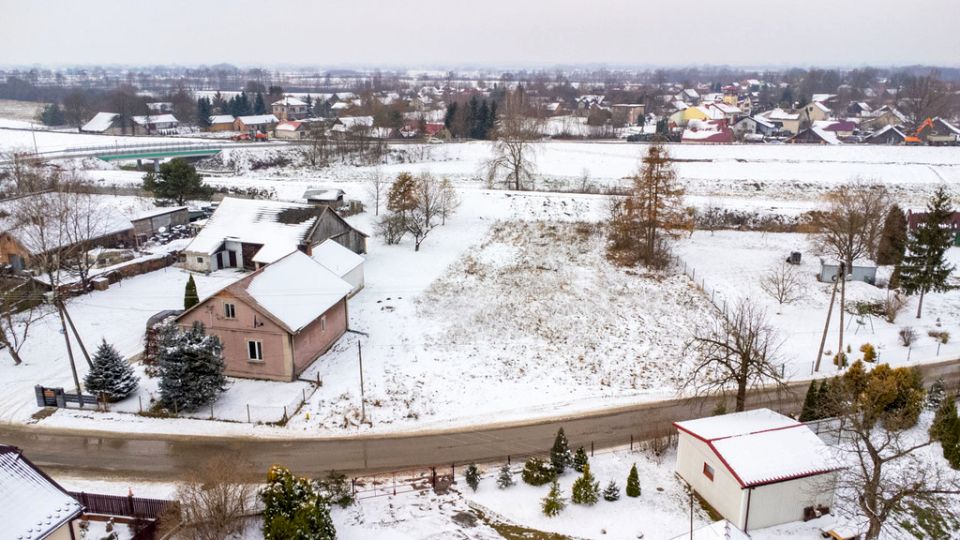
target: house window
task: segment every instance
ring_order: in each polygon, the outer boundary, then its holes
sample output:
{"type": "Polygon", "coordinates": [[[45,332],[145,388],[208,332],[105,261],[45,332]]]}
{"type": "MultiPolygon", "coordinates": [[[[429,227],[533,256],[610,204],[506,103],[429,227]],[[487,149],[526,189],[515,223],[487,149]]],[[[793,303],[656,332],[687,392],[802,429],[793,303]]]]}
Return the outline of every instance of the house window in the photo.
{"type": "Polygon", "coordinates": [[[262,346],[262,341],[257,341],[251,340],[247,342],[248,346],[248,357],[249,361],[259,362],[263,361],[262,346]]]}
{"type": "Polygon", "coordinates": [[[201,263],[201,265],[204,261],[203,257],[197,257],[197,263],[201,263]]]}
{"type": "Polygon", "coordinates": [[[714,479],[714,471],[713,467],[708,464],[709,463],[704,462],[703,467],[703,473],[709,480],[713,481],[714,479]]]}
{"type": "Polygon", "coordinates": [[[224,314],[225,318],[230,319],[235,319],[236,317],[235,308],[235,304],[229,303],[224,303],[224,314]]]}

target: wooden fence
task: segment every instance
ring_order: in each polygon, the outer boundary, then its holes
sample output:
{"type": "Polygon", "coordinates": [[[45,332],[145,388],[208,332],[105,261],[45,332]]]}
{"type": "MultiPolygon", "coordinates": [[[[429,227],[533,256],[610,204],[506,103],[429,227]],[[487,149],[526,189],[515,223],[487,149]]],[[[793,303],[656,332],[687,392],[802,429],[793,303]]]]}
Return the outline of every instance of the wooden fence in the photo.
{"type": "Polygon", "coordinates": [[[52,388],[35,385],[35,395],[38,407],[66,407],[68,403],[97,406],[98,402],[97,398],[93,395],[70,393],[65,392],[63,388],[52,388]]]}
{"type": "Polygon", "coordinates": [[[175,502],[168,500],[153,499],[128,496],[120,496],[96,494],[90,494],[83,492],[68,492],[71,496],[83,505],[88,513],[101,514],[134,518],[151,519],[157,519],[175,502]]]}

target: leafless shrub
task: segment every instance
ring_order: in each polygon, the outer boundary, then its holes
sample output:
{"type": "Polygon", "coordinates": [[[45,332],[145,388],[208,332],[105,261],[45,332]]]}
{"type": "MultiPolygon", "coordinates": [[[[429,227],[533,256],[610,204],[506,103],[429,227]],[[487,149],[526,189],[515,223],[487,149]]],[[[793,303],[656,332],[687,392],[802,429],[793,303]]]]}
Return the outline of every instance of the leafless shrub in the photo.
{"type": "Polygon", "coordinates": [[[883,303],[883,312],[885,320],[890,323],[893,324],[896,318],[906,305],[906,298],[897,291],[893,294],[887,296],[883,303]]]}
{"type": "Polygon", "coordinates": [[[805,290],[804,281],[798,272],[791,266],[785,263],[781,263],[767,271],[761,279],[760,286],[763,291],[778,302],[778,313],[784,304],[791,304],[799,300],[804,296],[805,290]]]}
{"type": "Polygon", "coordinates": [[[917,332],[911,327],[905,327],[901,328],[898,334],[900,343],[905,347],[911,346],[916,340],[918,336],[917,332]]]}
{"type": "Polygon", "coordinates": [[[177,489],[177,496],[180,507],[180,518],[183,525],[180,534],[181,538],[193,540],[220,540],[234,534],[242,533],[244,528],[243,518],[248,510],[255,494],[252,485],[236,482],[238,466],[235,460],[225,457],[220,457],[206,463],[196,473],[190,481],[180,484],[177,489]]]}

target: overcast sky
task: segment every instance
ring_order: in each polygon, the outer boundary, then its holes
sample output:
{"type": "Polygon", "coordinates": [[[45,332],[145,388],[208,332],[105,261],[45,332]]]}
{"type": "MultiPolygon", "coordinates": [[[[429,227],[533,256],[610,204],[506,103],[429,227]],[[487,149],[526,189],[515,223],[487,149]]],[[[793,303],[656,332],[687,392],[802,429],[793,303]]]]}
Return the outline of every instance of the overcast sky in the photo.
{"type": "Polygon", "coordinates": [[[161,0],[0,0],[0,65],[47,64],[196,64],[356,66],[554,65],[561,64],[662,65],[720,64],[743,66],[778,65],[899,65],[916,63],[960,66],[960,0],[741,0],[729,3],[700,0],[487,0],[478,3],[461,0],[161,0]]]}

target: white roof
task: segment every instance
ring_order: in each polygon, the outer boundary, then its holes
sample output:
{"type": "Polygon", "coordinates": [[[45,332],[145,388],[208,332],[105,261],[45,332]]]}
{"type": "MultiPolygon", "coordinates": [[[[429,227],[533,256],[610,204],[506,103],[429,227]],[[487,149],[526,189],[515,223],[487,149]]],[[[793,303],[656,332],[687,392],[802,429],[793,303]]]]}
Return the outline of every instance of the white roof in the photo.
{"type": "Polygon", "coordinates": [[[331,106],[331,110],[343,110],[347,109],[351,106],[349,102],[345,102],[341,101],[336,103],[335,103],[331,106]]]}
{"type": "Polygon", "coordinates": [[[344,126],[348,128],[356,126],[360,126],[371,127],[374,125],[374,120],[373,116],[354,116],[350,117],[342,117],[338,119],[344,126]]]}
{"type": "Polygon", "coordinates": [[[354,269],[363,264],[364,258],[351,250],[331,239],[327,239],[316,247],[312,249],[312,258],[336,275],[341,278],[345,276],[354,269]]]}
{"type": "Polygon", "coordinates": [[[305,106],[306,104],[305,102],[297,98],[290,96],[286,96],[280,100],[273,103],[273,105],[292,106],[305,106]]]}
{"type": "Polygon", "coordinates": [[[812,102],[817,103],[830,100],[837,97],[835,94],[813,94],[811,100],[812,102]]]}
{"type": "Polygon", "coordinates": [[[827,106],[822,103],[818,101],[816,101],[812,104],[824,112],[829,112],[831,111],[827,106]]]}
{"type": "Polygon", "coordinates": [[[876,132],[870,135],[869,138],[874,138],[878,137],[891,130],[897,133],[901,138],[905,138],[906,136],[901,130],[896,127],[892,125],[888,125],[876,132]]]}
{"type": "Polygon", "coordinates": [[[811,128],[809,128],[828,144],[833,145],[841,144],[837,136],[836,132],[826,130],[822,127],[815,126],[811,128]]]}
{"type": "Polygon", "coordinates": [[[211,254],[218,250],[223,243],[228,238],[245,243],[264,245],[262,249],[254,256],[254,261],[269,263],[296,249],[317,218],[317,212],[303,216],[303,222],[281,223],[278,218],[283,211],[291,209],[308,209],[314,207],[304,204],[263,200],[241,199],[226,197],[220,203],[206,225],[184,251],[211,254]]]}
{"type": "Polygon", "coordinates": [[[213,115],[209,117],[210,124],[214,124],[233,123],[235,119],[234,116],[228,114],[226,115],[213,115]]]}
{"type": "Polygon", "coordinates": [[[352,290],[352,286],[300,251],[295,250],[253,276],[244,289],[258,303],[295,333],[312,322],[345,297],[352,290]]]}
{"type": "Polygon", "coordinates": [[[799,113],[789,113],[780,108],[776,108],[767,113],[763,113],[771,120],[799,120],[799,113]]]}
{"type": "Polygon", "coordinates": [[[697,540],[750,540],[750,536],[743,532],[726,519],[721,520],[697,529],[692,532],[692,537],[689,532],[676,536],[671,540],[684,540],[688,539],[697,540]]]}
{"type": "Polygon", "coordinates": [[[749,411],[676,423],[678,428],[704,441],[721,459],[743,488],[824,473],[836,470],[834,456],[829,447],[806,426],[792,419],[767,409],[749,411]]]}
{"type": "Polygon", "coordinates": [[[0,447],[0,521],[5,537],[26,540],[35,540],[45,538],[54,531],[81,513],[82,508],[79,503],[27,462],[13,447],[0,447]]]}
{"type": "Polygon", "coordinates": [[[115,113],[103,112],[98,112],[95,116],[82,127],[80,131],[89,132],[103,132],[110,128],[115,120],[119,115],[115,113]]]}
{"type": "Polygon", "coordinates": [[[335,201],[342,197],[345,193],[342,189],[336,188],[313,188],[305,190],[304,199],[310,200],[329,201],[335,201]]]}
{"type": "Polygon", "coordinates": [[[180,122],[171,114],[162,114],[158,115],[133,116],[131,120],[140,125],[152,124],[175,123],[180,122]]]}
{"type": "Polygon", "coordinates": [[[272,114],[266,114],[262,115],[257,115],[241,116],[237,117],[243,124],[248,125],[256,125],[272,123],[277,123],[278,121],[277,117],[272,114]]]}

